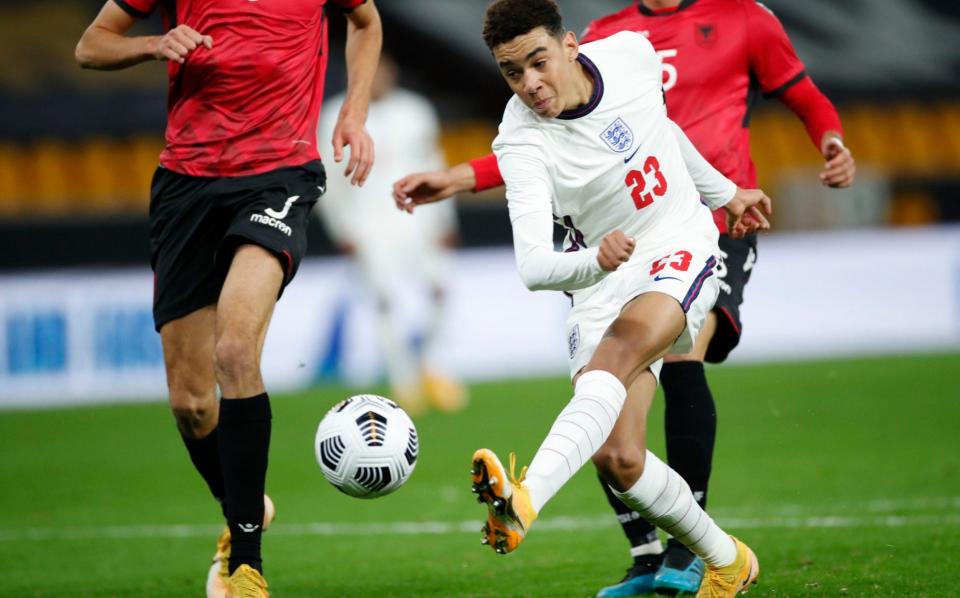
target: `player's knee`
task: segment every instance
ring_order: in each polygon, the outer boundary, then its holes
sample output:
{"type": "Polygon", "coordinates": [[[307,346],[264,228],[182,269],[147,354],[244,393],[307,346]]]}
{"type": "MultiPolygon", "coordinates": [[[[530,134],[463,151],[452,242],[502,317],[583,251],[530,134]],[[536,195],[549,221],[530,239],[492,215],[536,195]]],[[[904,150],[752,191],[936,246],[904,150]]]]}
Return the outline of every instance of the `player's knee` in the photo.
{"type": "Polygon", "coordinates": [[[175,395],[171,393],[171,408],[178,428],[184,436],[193,439],[203,438],[215,428],[217,423],[217,412],[215,400],[210,400],[206,397],[183,395],[175,395]]]}
{"type": "Polygon", "coordinates": [[[601,447],[592,457],[593,463],[602,477],[618,491],[626,491],[636,483],[643,471],[645,452],[635,445],[623,444],[608,444],[601,447]]]}
{"type": "Polygon", "coordinates": [[[259,366],[256,349],[256,343],[239,335],[226,334],[217,339],[215,347],[215,363],[218,380],[239,380],[253,372],[259,372],[259,366]]]}

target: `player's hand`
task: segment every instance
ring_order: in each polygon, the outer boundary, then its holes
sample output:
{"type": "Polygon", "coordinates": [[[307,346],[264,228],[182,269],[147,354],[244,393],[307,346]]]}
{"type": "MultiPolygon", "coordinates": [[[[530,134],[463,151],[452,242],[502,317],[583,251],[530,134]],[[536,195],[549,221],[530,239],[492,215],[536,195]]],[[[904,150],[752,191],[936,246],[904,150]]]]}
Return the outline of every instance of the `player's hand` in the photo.
{"type": "Polygon", "coordinates": [[[626,236],[621,230],[615,230],[604,237],[601,242],[597,259],[602,269],[609,272],[617,270],[619,266],[629,260],[635,248],[635,239],[626,236]]]}
{"type": "Polygon", "coordinates": [[[345,146],[350,146],[350,156],[344,174],[345,178],[352,176],[350,183],[362,187],[372,168],[374,160],[374,143],[361,120],[345,116],[341,113],[333,133],[332,142],[335,162],[340,163],[343,159],[345,146]]]}
{"type": "Polygon", "coordinates": [[[393,188],[393,197],[397,208],[412,214],[416,205],[432,203],[446,199],[458,193],[473,190],[476,184],[475,174],[472,167],[465,162],[443,170],[416,173],[405,176],[394,183],[393,188]]]}
{"type": "Polygon", "coordinates": [[[187,25],[179,25],[157,39],[152,51],[153,56],[158,60],[170,60],[182,64],[184,63],[188,54],[202,45],[208,49],[212,49],[213,41],[211,36],[201,34],[187,25]]]}
{"type": "Polygon", "coordinates": [[[843,188],[848,187],[853,183],[856,169],[854,160],[849,149],[845,147],[841,139],[833,135],[823,141],[822,153],[826,161],[823,169],[819,176],[822,183],[827,186],[834,188],[843,188]]]}
{"type": "Polygon", "coordinates": [[[728,214],[728,230],[730,235],[735,238],[741,238],[747,234],[770,229],[770,224],[766,217],[772,213],[772,204],[770,198],[760,189],[743,189],[738,187],[733,199],[724,206],[728,214]]]}

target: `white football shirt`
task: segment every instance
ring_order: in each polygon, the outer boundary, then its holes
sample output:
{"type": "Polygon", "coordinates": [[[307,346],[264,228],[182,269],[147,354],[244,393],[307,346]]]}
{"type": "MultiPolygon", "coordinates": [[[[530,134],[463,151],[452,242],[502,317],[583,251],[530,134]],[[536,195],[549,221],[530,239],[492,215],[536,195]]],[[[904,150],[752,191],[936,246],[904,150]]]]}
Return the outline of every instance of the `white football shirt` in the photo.
{"type": "Polygon", "coordinates": [[[493,149],[505,182],[517,261],[521,276],[530,289],[576,290],[596,283],[608,273],[601,269],[596,258],[603,236],[618,229],[637,241],[634,256],[645,255],[674,240],[686,238],[715,244],[718,232],[697,188],[712,206],[722,205],[731,198],[737,187],[706,163],[666,114],[662,93],[660,60],[649,41],[637,32],[624,32],[581,46],[579,60],[594,81],[594,91],[587,104],[551,119],[538,116],[515,95],[508,103],[493,149]],[[565,252],[553,251],[552,221],[560,223],[568,232],[565,252]],[[687,168],[693,169],[698,181],[696,186],[687,168]]]}

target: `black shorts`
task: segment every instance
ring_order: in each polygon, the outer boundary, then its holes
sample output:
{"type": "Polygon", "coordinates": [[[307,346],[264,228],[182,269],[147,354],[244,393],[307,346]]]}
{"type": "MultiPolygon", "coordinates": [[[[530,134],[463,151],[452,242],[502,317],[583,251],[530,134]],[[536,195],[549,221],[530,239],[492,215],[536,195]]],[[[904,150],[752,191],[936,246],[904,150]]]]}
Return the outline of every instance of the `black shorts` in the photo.
{"type": "Polygon", "coordinates": [[[714,310],[717,316],[717,328],[706,351],[705,361],[712,363],[722,363],[739,343],[742,327],[739,308],[743,302],[744,290],[756,261],[757,235],[749,235],[742,239],[735,239],[723,233],[719,238],[720,258],[717,268],[717,272],[720,291],[714,310]]]}
{"type": "Polygon", "coordinates": [[[325,171],[319,160],[299,166],[283,168],[255,175],[235,177],[199,177],[179,174],[159,166],[153,177],[149,218],[151,250],[151,264],[155,274],[153,313],[157,330],[170,321],[217,302],[235,250],[240,245],[250,243],[261,246],[276,255],[285,273],[280,292],[293,278],[306,249],[306,233],[309,214],[325,187],[325,171]]]}

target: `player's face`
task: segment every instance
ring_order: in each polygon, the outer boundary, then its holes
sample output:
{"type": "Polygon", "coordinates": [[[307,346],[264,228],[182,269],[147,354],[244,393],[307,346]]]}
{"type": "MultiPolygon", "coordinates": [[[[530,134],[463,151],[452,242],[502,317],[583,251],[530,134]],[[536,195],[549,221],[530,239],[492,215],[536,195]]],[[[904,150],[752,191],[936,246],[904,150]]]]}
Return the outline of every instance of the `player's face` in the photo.
{"type": "Polygon", "coordinates": [[[566,103],[573,94],[571,87],[575,72],[578,49],[576,38],[569,32],[561,38],[555,37],[541,26],[494,48],[493,55],[506,81],[515,94],[530,108],[543,117],[554,118],[567,108],[566,103]]]}

